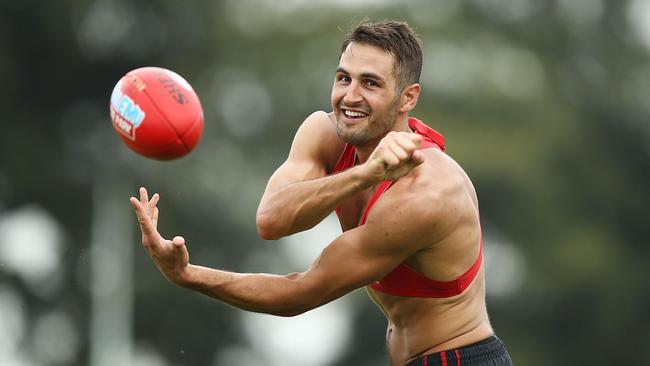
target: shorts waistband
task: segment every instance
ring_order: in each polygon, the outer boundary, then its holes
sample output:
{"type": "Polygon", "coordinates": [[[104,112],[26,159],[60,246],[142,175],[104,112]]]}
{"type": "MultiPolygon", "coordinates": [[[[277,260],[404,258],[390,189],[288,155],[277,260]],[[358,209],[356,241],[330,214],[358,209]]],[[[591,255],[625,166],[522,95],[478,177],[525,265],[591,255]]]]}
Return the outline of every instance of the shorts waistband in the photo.
{"type": "Polygon", "coordinates": [[[417,359],[410,362],[405,366],[453,366],[479,363],[508,358],[509,356],[502,341],[495,335],[490,336],[490,337],[478,342],[460,348],[422,356],[417,359]]]}

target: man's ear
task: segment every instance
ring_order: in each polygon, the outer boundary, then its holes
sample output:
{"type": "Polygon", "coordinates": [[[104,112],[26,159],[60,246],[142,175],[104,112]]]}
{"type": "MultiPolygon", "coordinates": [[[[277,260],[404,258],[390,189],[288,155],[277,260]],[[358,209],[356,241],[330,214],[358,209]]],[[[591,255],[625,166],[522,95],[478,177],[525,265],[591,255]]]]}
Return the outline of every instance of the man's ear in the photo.
{"type": "Polygon", "coordinates": [[[421,88],[418,83],[414,83],[405,88],[402,93],[400,100],[400,105],[399,112],[409,112],[414,109],[417,103],[420,93],[421,88]]]}

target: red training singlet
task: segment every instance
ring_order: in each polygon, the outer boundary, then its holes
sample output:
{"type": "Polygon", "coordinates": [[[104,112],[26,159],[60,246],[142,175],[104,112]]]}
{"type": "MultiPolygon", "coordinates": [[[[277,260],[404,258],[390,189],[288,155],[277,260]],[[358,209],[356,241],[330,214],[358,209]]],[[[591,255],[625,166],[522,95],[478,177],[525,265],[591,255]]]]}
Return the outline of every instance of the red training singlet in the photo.
{"type": "MultiPolygon", "coordinates": [[[[463,292],[471,283],[479,271],[482,263],[483,255],[482,240],[481,238],[480,251],[477,260],[468,270],[455,280],[444,282],[432,280],[413,269],[404,262],[398,265],[395,269],[379,280],[369,286],[377,291],[393,295],[409,297],[441,298],[454,296],[463,292]]],[[[422,148],[434,147],[445,151],[444,136],[432,129],[416,118],[409,117],[408,125],[414,132],[423,136],[422,148]]],[[[332,173],[343,171],[357,165],[355,148],[347,143],[343,153],[332,173]]],[[[383,193],[395,182],[387,180],[380,183],[368,204],[361,218],[359,225],[365,224],[370,209],[383,193]]],[[[340,212],[340,208],[336,208],[337,216],[340,212]]]]}

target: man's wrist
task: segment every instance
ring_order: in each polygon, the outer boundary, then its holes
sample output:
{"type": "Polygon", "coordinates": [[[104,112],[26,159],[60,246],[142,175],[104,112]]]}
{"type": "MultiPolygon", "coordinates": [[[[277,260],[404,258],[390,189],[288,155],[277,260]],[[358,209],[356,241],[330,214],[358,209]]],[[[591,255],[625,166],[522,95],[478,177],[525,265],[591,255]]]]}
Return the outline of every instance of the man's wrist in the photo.
{"type": "Polygon", "coordinates": [[[374,186],[381,182],[381,179],[377,179],[377,178],[367,173],[364,165],[357,165],[349,170],[351,174],[353,174],[355,180],[359,185],[360,189],[363,190],[374,186]]]}
{"type": "Polygon", "coordinates": [[[189,288],[194,288],[196,285],[196,267],[190,264],[186,264],[188,265],[179,270],[175,273],[171,282],[180,287],[189,288]]]}

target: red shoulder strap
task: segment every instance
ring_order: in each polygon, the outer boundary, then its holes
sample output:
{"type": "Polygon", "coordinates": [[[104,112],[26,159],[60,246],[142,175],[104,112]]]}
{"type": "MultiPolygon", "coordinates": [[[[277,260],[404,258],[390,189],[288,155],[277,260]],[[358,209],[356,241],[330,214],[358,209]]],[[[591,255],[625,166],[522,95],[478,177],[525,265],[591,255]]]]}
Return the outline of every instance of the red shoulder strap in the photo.
{"type": "MultiPolygon", "coordinates": [[[[422,144],[422,148],[436,147],[444,151],[445,147],[444,136],[429,127],[419,120],[411,116],[408,121],[409,126],[414,132],[423,136],[422,144]]],[[[364,225],[371,208],[379,198],[395,181],[382,181],[371,198],[366,208],[360,221],[360,225],[364,225]]]]}
{"type": "MultiPolygon", "coordinates": [[[[350,144],[346,144],[342,154],[334,168],[332,172],[333,173],[341,172],[346,170],[354,166],[356,162],[356,151],[354,147],[350,144]]],[[[341,214],[340,213],[340,206],[335,209],[337,215],[341,214]]]]}
{"type": "Polygon", "coordinates": [[[360,221],[359,225],[365,224],[366,220],[371,208],[380,197],[395,181],[385,180],[387,181],[382,181],[371,198],[364,212],[360,221]]]}
{"type": "Polygon", "coordinates": [[[421,135],[425,137],[423,140],[423,148],[430,147],[436,144],[443,152],[446,149],[444,136],[435,130],[431,128],[418,119],[413,117],[409,117],[408,122],[409,127],[416,133],[421,135]]]}
{"type": "MultiPolygon", "coordinates": [[[[409,126],[414,132],[423,136],[422,144],[422,148],[436,147],[443,151],[445,150],[445,143],[444,136],[428,126],[418,119],[413,117],[409,117],[408,122],[409,126]]],[[[352,145],[346,144],[343,152],[332,172],[334,173],[343,171],[352,167],[356,164],[356,150],[352,145]]],[[[373,195],[364,212],[360,221],[360,226],[365,223],[371,208],[379,198],[395,181],[382,181],[373,195]]],[[[336,212],[339,213],[339,208],[337,207],[336,212]]]]}
{"type": "Polygon", "coordinates": [[[344,149],[339,159],[332,172],[333,173],[341,172],[354,166],[356,162],[356,152],[354,147],[350,144],[346,144],[344,149]]]}

